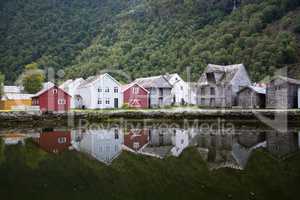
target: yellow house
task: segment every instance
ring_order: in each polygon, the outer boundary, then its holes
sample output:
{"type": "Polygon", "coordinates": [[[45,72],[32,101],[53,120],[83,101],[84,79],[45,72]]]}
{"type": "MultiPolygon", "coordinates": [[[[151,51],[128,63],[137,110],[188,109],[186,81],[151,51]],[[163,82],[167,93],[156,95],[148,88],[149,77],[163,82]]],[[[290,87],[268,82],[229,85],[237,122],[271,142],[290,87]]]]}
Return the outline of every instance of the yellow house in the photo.
{"type": "Polygon", "coordinates": [[[4,94],[0,101],[0,110],[11,110],[16,108],[21,107],[31,106],[32,105],[31,96],[33,95],[27,94],[19,94],[7,93],[9,94],[4,94]]]}

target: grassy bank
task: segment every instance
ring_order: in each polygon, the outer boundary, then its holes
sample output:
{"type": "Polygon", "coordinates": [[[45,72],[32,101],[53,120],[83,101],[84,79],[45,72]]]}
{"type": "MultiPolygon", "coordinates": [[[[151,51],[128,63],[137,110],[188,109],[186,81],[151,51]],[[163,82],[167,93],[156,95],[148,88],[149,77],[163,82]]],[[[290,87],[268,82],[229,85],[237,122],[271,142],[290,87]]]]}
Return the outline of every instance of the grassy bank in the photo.
{"type": "Polygon", "coordinates": [[[273,160],[268,154],[261,150],[254,153],[245,171],[240,171],[229,169],[223,169],[215,171],[209,171],[196,149],[188,149],[178,158],[171,157],[164,160],[134,155],[125,152],[109,166],[104,165],[81,154],[73,151],[57,155],[45,153],[36,147],[33,143],[29,142],[26,146],[9,146],[4,149],[5,159],[0,166],[0,194],[3,199],[94,199],[152,199],[235,199],[239,200],[244,199],[297,199],[300,193],[298,187],[300,183],[300,153],[284,162],[273,160]]]}

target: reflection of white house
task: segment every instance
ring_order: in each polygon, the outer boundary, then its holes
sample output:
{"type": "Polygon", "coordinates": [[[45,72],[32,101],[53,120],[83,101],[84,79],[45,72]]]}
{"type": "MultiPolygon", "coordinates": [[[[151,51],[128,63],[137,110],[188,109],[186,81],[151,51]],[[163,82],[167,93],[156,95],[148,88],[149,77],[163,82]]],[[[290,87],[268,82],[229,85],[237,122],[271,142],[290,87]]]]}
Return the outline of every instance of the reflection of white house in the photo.
{"type": "Polygon", "coordinates": [[[177,105],[182,105],[188,103],[189,103],[188,89],[188,84],[176,73],[174,74],[169,74],[165,75],[165,77],[169,82],[172,86],[171,95],[172,93],[173,103],[177,105]]]}
{"type": "Polygon", "coordinates": [[[183,130],[179,129],[150,129],[149,136],[149,144],[143,149],[141,153],[143,153],[151,156],[151,155],[156,157],[163,158],[169,155],[172,155],[178,157],[187,146],[188,148],[189,142],[189,136],[188,131],[183,130]]]}
{"type": "Polygon", "coordinates": [[[75,149],[79,151],[81,151],[90,155],[94,158],[106,164],[111,164],[113,160],[119,156],[122,151],[122,146],[124,138],[123,134],[121,130],[116,128],[117,129],[111,128],[113,129],[106,129],[88,130],[88,131],[81,134],[81,139],[76,142],[72,142],[75,149]]]}
{"type": "Polygon", "coordinates": [[[82,99],[78,93],[78,86],[85,82],[83,78],[78,78],[74,80],[70,79],[66,81],[61,85],[60,84],[60,88],[67,92],[67,93],[71,95],[71,101],[70,105],[71,109],[78,108],[82,108],[82,99]]]}
{"type": "Polygon", "coordinates": [[[84,108],[93,109],[117,108],[121,108],[123,104],[123,97],[120,83],[108,74],[106,73],[104,74],[91,77],[90,77],[84,82],[78,86],[78,94],[82,99],[82,105],[84,108]]]}
{"type": "Polygon", "coordinates": [[[300,88],[298,88],[298,108],[300,108],[300,88]]]}
{"type": "Polygon", "coordinates": [[[28,137],[24,134],[15,133],[12,133],[8,134],[1,134],[0,136],[3,140],[5,145],[12,145],[21,144],[25,144],[25,139],[28,137]]]}
{"type": "Polygon", "coordinates": [[[176,129],[173,134],[172,141],[173,146],[174,146],[171,150],[172,155],[177,157],[182,153],[184,149],[188,147],[189,143],[189,135],[186,130],[182,130],[176,129]]]}

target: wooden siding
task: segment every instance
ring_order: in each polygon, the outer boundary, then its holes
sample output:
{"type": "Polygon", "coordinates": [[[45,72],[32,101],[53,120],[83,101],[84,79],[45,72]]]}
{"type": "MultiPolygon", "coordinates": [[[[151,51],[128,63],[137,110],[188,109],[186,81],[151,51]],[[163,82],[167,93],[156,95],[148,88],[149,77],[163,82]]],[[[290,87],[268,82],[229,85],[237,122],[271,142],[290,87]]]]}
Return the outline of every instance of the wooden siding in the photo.
{"type": "Polygon", "coordinates": [[[296,108],[297,106],[297,93],[299,86],[300,85],[297,85],[286,82],[285,83],[280,80],[274,80],[272,81],[271,81],[267,88],[267,108],[296,108]]]}
{"type": "Polygon", "coordinates": [[[14,107],[19,106],[31,106],[32,102],[31,99],[28,99],[24,100],[1,100],[0,103],[0,110],[10,110],[14,107]]]}
{"type": "Polygon", "coordinates": [[[247,88],[238,93],[237,100],[238,98],[238,106],[242,107],[243,108],[264,108],[265,106],[265,96],[264,94],[260,94],[256,92],[255,92],[249,88],[247,88]]]}

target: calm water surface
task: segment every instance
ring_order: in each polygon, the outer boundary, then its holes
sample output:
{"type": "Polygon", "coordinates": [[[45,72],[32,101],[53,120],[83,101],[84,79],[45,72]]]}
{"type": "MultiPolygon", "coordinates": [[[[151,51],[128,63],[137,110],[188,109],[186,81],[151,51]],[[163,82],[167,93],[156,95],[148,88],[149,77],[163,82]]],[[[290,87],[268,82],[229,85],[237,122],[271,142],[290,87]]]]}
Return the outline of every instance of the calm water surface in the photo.
{"type": "Polygon", "coordinates": [[[184,125],[155,123],[142,124],[138,123],[132,124],[95,124],[87,126],[73,128],[57,127],[26,129],[5,129],[0,130],[0,136],[5,146],[24,145],[26,140],[31,139],[38,147],[46,152],[53,154],[59,154],[66,151],[74,151],[83,153],[88,157],[96,160],[107,165],[111,165],[115,159],[119,157],[124,151],[139,155],[160,159],[164,159],[168,157],[179,157],[187,148],[191,147],[196,148],[200,156],[207,164],[210,169],[229,168],[243,170],[246,166],[249,159],[253,152],[258,149],[262,149],[276,159],[283,160],[299,151],[300,143],[300,128],[295,126],[290,126],[286,132],[281,132],[265,126],[261,124],[234,124],[206,123],[184,125]]]}

